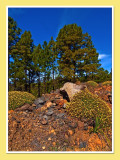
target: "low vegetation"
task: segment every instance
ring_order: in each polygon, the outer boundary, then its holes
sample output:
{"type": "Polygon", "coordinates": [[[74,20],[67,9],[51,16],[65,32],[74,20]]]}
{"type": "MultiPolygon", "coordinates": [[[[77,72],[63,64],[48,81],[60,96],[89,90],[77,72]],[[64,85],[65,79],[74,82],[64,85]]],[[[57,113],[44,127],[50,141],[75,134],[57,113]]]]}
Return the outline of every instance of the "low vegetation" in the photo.
{"type": "Polygon", "coordinates": [[[86,90],[80,92],[80,93],[75,94],[75,95],[71,101],[71,102],[67,104],[67,111],[71,116],[76,117],[81,119],[83,118],[88,120],[89,121],[94,120],[92,121],[97,122],[95,127],[94,130],[96,132],[102,132],[111,128],[112,120],[112,114],[111,110],[107,104],[96,95],[92,94],[88,89],[84,89],[86,90]]]}
{"type": "Polygon", "coordinates": [[[8,109],[11,110],[12,109],[13,110],[21,106],[26,103],[27,103],[31,104],[35,99],[35,95],[34,97],[31,93],[16,91],[12,91],[8,93],[8,109]]]}
{"type": "Polygon", "coordinates": [[[98,86],[98,83],[97,83],[93,81],[90,81],[86,82],[87,86],[92,87],[94,87],[94,88],[98,86]]]}
{"type": "Polygon", "coordinates": [[[101,84],[103,85],[112,86],[112,81],[106,81],[101,84]]]}

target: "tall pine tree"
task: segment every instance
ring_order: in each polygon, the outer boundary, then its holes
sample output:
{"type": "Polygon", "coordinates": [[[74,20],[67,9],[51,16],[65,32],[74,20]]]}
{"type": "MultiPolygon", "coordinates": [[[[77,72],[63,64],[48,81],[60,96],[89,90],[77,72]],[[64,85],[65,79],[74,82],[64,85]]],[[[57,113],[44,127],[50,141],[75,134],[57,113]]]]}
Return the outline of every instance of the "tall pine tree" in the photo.
{"type": "Polygon", "coordinates": [[[38,86],[38,97],[40,97],[41,93],[41,88],[40,83],[41,85],[41,79],[43,70],[44,58],[43,51],[40,44],[34,49],[34,50],[32,54],[34,66],[34,69],[36,74],[38,86]]]}
{"type": "Polygon", "coordinates": [[[57,71],[57,63],[56,59],[57,61],[57,56],[56,43],[53,39],[53,37],[51,37],[51,40],[50,40],[48,45],[49,47],[50,52],[49,50],[50,54],[50,62],[52,74],[53,86],[53,92],[55,89],[55,75],[57,71]]]}
{"type": "Polygon", "coordinates": [[[15,20],[11,17],[8,17],[8,86],[9,88],[10,81],[10,77],[11,69],[10,64],[13,60],[14,56],[15,56],[12,51],[13,47],[19,40],[20,39],[19,36],[21,32],[21,29],[17,27],[17,25],[16,21],[13,21],[15,20]]]}
{"type": "Polygon", "coordinates": [[[81,27],[80,27],[75,24],[71,24],[69,25],[65,25],[60,31],[57,38],[57,48],[59,52],[59,59],[58,64],[59,62],[59,69],[60,73],[68,79],[71,80],[73,79],[75,82],[76,77],[80,75],[80,76],[82,75],[83,76],[86,72],[86,76],[89,73],[94,73],[99,66],[98,54],[94,48],[94,47],[92,43],[91,38],[87,33],[83,34],[82,31],[81,27]]]}
{"type": "Polygon", "coordinates": [[[34,45],[33,44],[33,40],[32,40],[30,31],[26,31],[21,35],[21,39],[17,42],[15,46],[14,45],[13,53],[16,54],[15,61],[14,59],[14,63],[16,66],[20,66],[21,69],[18,70],[20,70],[19,74],[21,78],[21,74],[25,76],[22,77],[24,77],[23,79],[24,81],[25,91],[28,91],[28,88],[30,93],[31,76],[32,72],[31,68],[32,70],[32,64],[33,66],[32,59],[32,54],[34,45]]]}

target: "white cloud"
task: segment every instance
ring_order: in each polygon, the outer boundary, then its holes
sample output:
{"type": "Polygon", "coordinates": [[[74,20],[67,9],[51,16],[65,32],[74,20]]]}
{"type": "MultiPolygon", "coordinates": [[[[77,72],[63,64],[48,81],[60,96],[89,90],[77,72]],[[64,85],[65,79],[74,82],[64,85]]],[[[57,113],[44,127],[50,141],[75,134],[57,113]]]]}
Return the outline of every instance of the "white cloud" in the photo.
{"type": "Polygon", "coordinates": [[[98,59],[103,59],[108,56],[105,54],[99,54],[98,59]]]}

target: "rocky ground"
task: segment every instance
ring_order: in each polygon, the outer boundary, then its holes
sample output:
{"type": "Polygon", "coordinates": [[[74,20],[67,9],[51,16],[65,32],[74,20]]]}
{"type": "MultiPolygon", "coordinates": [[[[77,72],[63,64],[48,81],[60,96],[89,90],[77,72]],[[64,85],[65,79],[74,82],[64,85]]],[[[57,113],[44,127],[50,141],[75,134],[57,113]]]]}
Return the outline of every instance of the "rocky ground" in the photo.
{"type": "MultiPolygon", "coordinates": [[[[92,124],[88,124],[84,118],[81,122],[79,119],[70,117],[66,111],[66,106],[67,100],[63,99],[62,95],[56,92],[57,93],[46,94],[36,100],[33,105],[26,104],[20,108],[15,110],[16,111],[10,110],[8,113],[8,150],[11,151],[111,151],[111,146],[105,139],[102,135],[94,133],[90,133],[91,129],[93,128],[92,124]]],[[[106,88],[99,89],[100,87],[95,90],[91,91],[100,96],[108,103],[111,108],[111,104],[109,98],[107,94],[109,92],[110,88],[108,88],[108,92],[106,88]],[[106,94],[106,99],[104,98],[106,94]]]]}

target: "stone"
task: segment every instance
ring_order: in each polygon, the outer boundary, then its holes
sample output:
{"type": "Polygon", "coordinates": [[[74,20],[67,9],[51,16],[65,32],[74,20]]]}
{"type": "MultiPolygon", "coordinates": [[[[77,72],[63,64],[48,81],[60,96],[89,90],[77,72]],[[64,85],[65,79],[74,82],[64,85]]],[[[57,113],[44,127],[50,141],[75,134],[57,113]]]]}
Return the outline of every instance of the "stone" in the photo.
{"type": "Polygon", "coordinates": [[[17,126],[17,122],[15,121],[14,120],[12,124],[13,128],[16,128],[17,126]]]}
{"type": "Polygon", "coordinates": [[[84,130],[88,130],[88,124],[86,123],[84,123],[84,130]]]}
{"type": "Polygon", "coordinates": [[[28,110],[31,111],[32,109],[30,105],[30,104],[27,103],[25,104],[21,107],[20,108],[16,108],[15,111],[24,111],[28,110]]]}
{"type": "Polygon", "coordinates": [[[79,148],[86,148],[86,142],[80,142],[79,148]]]}
{"type": "Polygon", "coordinates": [[[50,100],[50,94],[46,93],[48,94],[42,94],[42,98],[43,96],[46,102],[50,100]]]}
{"type": "Polygon", "coordinates": [[[72,99],[75,94],[76,93],[81,92],[79,91],[83,90],[88,86],[81,84],[82,85],[77,85],[73,83],[68,82],[64,84],[62,88],[60,88],[60,91],[65,91],[66,92],[68,96],[70,101],[72,100],[72,99]]]}
{"type": "Polygon", "coordinates": [[[73,135],[73,131],[72,130],[68,130],[68,134],[71,135],[73,135]]]}
{"type": "Polygon", "coordinates": [[[49,109],[51,110],[48,110],[46,114],[49,116],[50,116],[54,113],[53,110],[49,109]]]}
{"type": "Polygon", "coordinates": [[[47,120],[48,120],[48,117],[45,115],[42,117],[47,120]]]}
{"type": "Polygon", "coordinates": [[[45,125],[48,123],[48,117],[45,115],[44,115],[41,122],[44,126],[45,125]]]}
{"type": "Polygon", "coordinates": [[[46,102],[47,109],[48,108],[52,106],[52,102],[48,101],[49,102],[46,102]]]}
{"type": "Polygon", "coordinates": [[[43,151],[46,147],[44,146],[42,147],[43,151]]]}
{"type": "Polygon", "coordinates": [[[33,102],[32,107],[36,107],[36,106],[33,102]]]}
{"type": "Polygon", "coordinates": [[[18,120],[17,123],[21,123],[22,122],[18,120]]]}
{"type": "Polygon", "coordinates": [[[77,128],[78,124],[75,122],[70,122],[68,123],[69,127],[70,127],[74,129],[75,128],[77,128]]]}
{"type": "Polygon", "coordinates": [[[78,121],[78,127],[80,130],[84,128],[84,122],[78,121]]]}
{"type": "Polygon", "coordinates": [[[56,144],[56,142],[55,142],[52,143],[54,147],[56,144]]]}
{"type": "Polygon", "coordinates": [[[66,109],[67,104],[64,103],[63,108],[66,109]]]}
{"type": "Polygon", "coordinates": [[[51,141],[52,140],[50,136],[48,139],[48,141],[51,141]]]}
{"type": "Polygon", "coordinates": [[[65,115],[65,113],[61,113],[57,115],[57,118],[63,118],[65,115]]]}
{"type": "Polygon", "coordinates": [[[44,97],[43,96],[39,98],[37,98],[34,102],[34,103],[36,106],[40,104],[42,105],[46,102],[44,97]]]}

